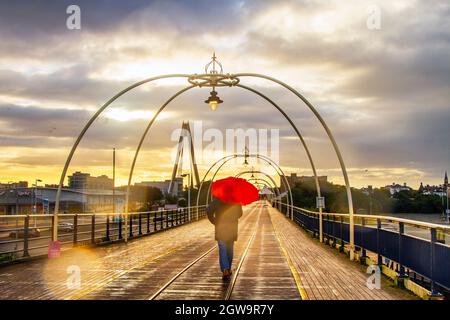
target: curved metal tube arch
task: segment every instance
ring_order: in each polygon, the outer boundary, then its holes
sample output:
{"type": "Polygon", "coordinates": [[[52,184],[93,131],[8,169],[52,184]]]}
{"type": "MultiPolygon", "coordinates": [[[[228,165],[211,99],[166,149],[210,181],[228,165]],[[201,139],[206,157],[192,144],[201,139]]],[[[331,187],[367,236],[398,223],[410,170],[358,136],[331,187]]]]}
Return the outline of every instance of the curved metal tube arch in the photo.
{"type": "Polygon", "coordinates": [[[171,102],[178,96],[195,87],[196,86],[192,85],[180,90],[168,99],[158,110],[154,115],[151,120],[148,124],[140,140],[135,153],[130,170],[126,192],[125,209],[125,242],[128,238],[128,213],[129,197],[130,187],[134,171],[135,166],[140,150],[149,130],[155,121],[158,116],[165,108],[171,102]]]}
{"type": "Polygon", "coordinates": [[[262,178],[248,178],[250,179],[245,179],[250,182],[254,182],[256,184],[260,186],[266,187],[270,189],[274,189],[275,191],[274,193],[276,197],[278,197],[277,194],[279,195],[281,194],[279,188],[277,187],[274,188],[268,181],[262,178]]]}
{"type": "MultiPolygon", "coordinates": [[[[297,127],[288,115],[274,101],[259,91],[247,86],[240,84],[235,85],[247,90],[256,94],[264,99],[277,109],[285,118],[288,121],[300,140],[306,153],[312,169],[315,183],[317,196],[321,198],[321,193],[319,181],[315,165],[312,156],[308,147],[303,137],[297,127]]],[[[323,242],[323,233],[322,231],[323,227],[322,212],[322,208],[319,208],[319,233],[320,241],[323,242]]],[[[291,215],[293,218],[293,208],[291,208],[291,215]]]]}
{"type": "MultiPolygon", "coordinates": [[[[214,166],[222,161],[226,160],[216,171],[211,181],[213,181],[217,173],[225,163],[229,161],[233,158],[241,157],[245,157],[245,155],[237,154],[229,155],[222,158],[218,160],[209,168],[207,172],[204,176],[201,182],[198,190],[197,197],[196,205],[199,206],[199,201],[200,193],[207,175],[214,166]]],[[[276,170],[279,175],[284,181],[285,185],[290,189],[290,186],[283,171],[280,166],[271,159],[269,157],[257,154],[251,154],[247,157],[252,157],[264,160],[276,170]]],[[[208,203],[211,185],[210,185],[208,189],[206,200],[206,204],[208,203]]],[[[291,219],[293,216],[293,208],[291,208],[291,219]]],[[[291,193],[290,195],[291,199],[293,204],[293,199],[291,193]]]]}
{"type": "Polygon", "coordinates": [[[276,188],[276,183],[270,175],[260,170],[254,170],[252,171],[244,171],[239,173],[234,176],[237,178],[238,178],[246,174],[253,173],[261,174],[268,178],[272,183],[274,187],[275,186],[276,188]]]}
{"type": "MultiPolygon", "coordinates": [[[[282,198],[281,194],[282,195],[277,186],[276,183],[271,176],[264,172],[259,170],[254,170],[250,171],[244,171],[239,173],[234,177],[240,177],[245,174],[253,173],[257,173],[262,174],[268,178],[270,178],[269,179],[278,191],[279,197],[280,195],[280,201],[282,198]]],[[[288,206],[289,204],[290,203],[293,207],[292,196],[290,200],[288,196],[286,198],[288,206]]],[[[255,178],[251,178],[249,179],[245,179],[249,181],[252,180],[260,180],[262,179],[255,178]]],[[[289,192],[291,195],[291,190],[289,185],[288,187],[289,188],[289,192]]]]}
{"type": "Polygon", "coordinates": [[[313,113],[319,121],[323,127],[327,134],[332,144],[338,159],[341,168],[345,183],[349,210],[349,229],[350,255],[350,259],[353,260],[354,256],[354,218],[353,216],[354,212],[353,203],[350,184],[345,164],[342,155],[334,137],[331,132],[328,126],[324,120],[315,108],[305,97],[292,87],[285,83],[279,80],[272,77],[260,74],[254,73],[239,73],[233,75],[236,77],[253,77],[265,79],[276,83],[282,86],[290,91],[303,101],[313,113]]]}
{"type": "MultiPolygon", "coordinates": [[[[287,203],[289,202],[293,204],[293,200],[291,191],[290,186],[283,171],[274,161],[267,157],[262,156],[258,154],[254,155],[250,155],[249,157],[255,157],[264,160],[272,166],[274,165],[278,168],[274,168],[280,176],[280,179],[282,176],[284,180],[286,185],[289,189],[288,188],[289,192],[290,201],[289,201],[287,196],[287,203]],[[279,172],[280,170],[281,174],[279,172]]],[[[222,167],[224,165],[232,159],[228,159],[223,162],[215,172],[211,180],[211,184],[209,185],[206,199],[206,203],[207,205],[210,197],[210,195],[211,187],[215,177],[222,167]]],[[[291,213],[290,215],[292,220],[293,218],[293,206],[291,206],[291,213]]],[[[237,157],[244,157],[244,155],[237,155],[237,157]]]]}
{"type": "Polygon", "coordinates": [[[276,192],[281,194],[281,193],[278,186],[274,185],[276,186],[271,185],[266,179],[262,178],[250,178],[245,180],[250,181],[254,181],[256,182],[261,181],[265,183],[266,184],[262,184],[270,188],[272,188],[276,190],[276,192]]]}
{"type": "MultiPolygon", "coordinates": [[[[253,73],[239,73],[232,75],[227,75],[228,78],[239,79],[239,77],[252,77],[265,79],[276,83],[289,90],[305,103],[319,121],[325,130],[332,144],[340,164],[346,186],[347,197],[349,210],[350,228],[350,259],[353,259],[354,253],[354,233],[353,204],[350,185],[346,168],[344,161],[338,146],[329,128],[323,119],[311,103],[296,90],[282,81],[276,79],[265,75],[253,73]]],[[[103,111],[114,101],[127,92],[143,84],[153,81],[166,78],[184,77],[189,79],[193,75],[181,74],[168,74],[145,79],[135,83],[121,91],[114,96],[109,100],[94,114],[83,128],[72,147],[70,152],[66,160],[61,176],[55,202],[55,208],[53,218],[53,225],[57,226],[60,197],[62,188],[68,168],[74,153],[87,130],[103,111]]],[[[235,82],[227,84],[227,86],[237,86],[255,93],[271,102],[271,100],[266,97],[261,93],[249,87],[239,84],[239,80],[235,82]]],[[[295,126],[288,116],[272,101],[272,103],[285,117],[294,128],[295,126]]],[[[57,240],[58,227],[54,227],[52,233],[52,240],[57,240]]],[[[294,129],[301,140],[303,145],[305,146],[303,139],[296,128],[294,129]]],[[[192,87],[198,87],[198,84],[192,82],[192,87]]],[[[310,162],[312,162],[312,157],[308,155],[310,162]]],[[[145,140],[146,132],[141,140],[145,140]]],[[[318,194],[320,194],[320,188],[318,188],[318,194]]],[[[135,155],[137,158],[138,149],[135,155]]],[[[320,222],[320,229],[323,226],[320,222]]],[[[320,208],[320,218],[322,216],[320,208]]],[[[128,208],[128,200],[126,206],[128,208]]],[[[132,177],[132,172],[129,178],[132,177]]]]}
{"type": "Polygon", "coordinates": [[[197,194],[196,205],[198,208],[199,204],[199,200],[200,192],[202,188],[204,182],[207,176],[214,166],[218,165],[217,164],[225,159],[230,158],[235,158],[239,156],[236,154],[232,155],[229,155],[222,158],[218,160],[213,164],[209,167],[207,171],[203,177],[199,186],[199,187],[197,194]]]}
{"type": "MultiPolygon", "coordinates": [[[[56,226],[58,225],[58,217],[59,205],[62,188],[67,172],[68,168],[73,157],[74,153],[85,134],[92,124],[98,117],[110,104],[129,91],[143,84],[151,82],[157,80],[168,78],[176,78],[182,77],[189,78],[189,74],[168,74],[149,78],[142,80],[131,85],[121,91],[115,95],[99,108],[95,114],[94,114],[83,128],[72,147],[70,152],[67,158],[61,174],[58,188],[55,201],[55,206],[54,210],[53,223],[56,226]]],[[[54,227],[52,233],[52,240],[55,241],[57,240],[57,228],[58,227],[54,227]]]]}

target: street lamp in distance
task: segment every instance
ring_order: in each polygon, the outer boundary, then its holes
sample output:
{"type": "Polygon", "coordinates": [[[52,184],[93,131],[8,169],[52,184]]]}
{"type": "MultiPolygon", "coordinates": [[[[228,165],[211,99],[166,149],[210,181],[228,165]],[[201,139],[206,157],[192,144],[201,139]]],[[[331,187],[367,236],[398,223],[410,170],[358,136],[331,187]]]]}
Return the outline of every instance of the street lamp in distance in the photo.
{"type": "Polygon", "coordinates": [[[33,213],[36,214],[37,212],[37,192],[38,182],[42,182],[42,180],[40,179],[35,179],[35,184],[33,184],[34,188],[34,198],[33,209],[33,213]]]}
{"type": "MultiPolygon", "coordinates": [[[[191,174],[189,173],[185,173],[187,174],[181,174],[181,177],[188,177],[188,217],[189,223],[191,220],[191,211],[190,198],[191,180],[191,174]]],[[[197,221],[198,219],[198,212],[197,214],[197,221]]]]}

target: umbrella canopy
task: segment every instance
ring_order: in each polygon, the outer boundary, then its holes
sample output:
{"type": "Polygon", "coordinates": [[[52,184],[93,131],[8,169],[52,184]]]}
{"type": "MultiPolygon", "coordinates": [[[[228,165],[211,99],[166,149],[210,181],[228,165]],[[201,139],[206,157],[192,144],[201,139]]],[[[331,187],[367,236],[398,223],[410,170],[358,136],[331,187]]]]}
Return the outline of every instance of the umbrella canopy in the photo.
{"type": "Polygon", "coordinates": [[[231,177],[227,177],[213,182],[212,187],[212,194],[217,198],[223,202],[227,203],[231,203],[245,205],[249,204],[259,199],[258,191],[257,188],[246,180],[241,178],[231,177]]]}

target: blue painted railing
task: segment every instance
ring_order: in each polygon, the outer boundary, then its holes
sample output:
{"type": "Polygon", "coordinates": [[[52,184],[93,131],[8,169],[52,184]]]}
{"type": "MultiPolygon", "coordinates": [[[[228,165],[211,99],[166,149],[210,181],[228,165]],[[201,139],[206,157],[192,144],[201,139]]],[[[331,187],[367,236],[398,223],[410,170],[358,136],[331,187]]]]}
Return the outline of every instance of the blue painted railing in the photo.
{"type": "MultiPolygon", "coordinates": [[[[376,257],[378,265],[386,264],[391,267],[402,277],[408,277],[425,285],[429,285],[432,294],[443,292],[450,293],[450,226],[423,222],[387,216],[354,214],[355,227],[354,231],[355,249],[360,251],[362,257],[366,257],[368,252],[373,253],[376,257]]],[[[345,245],[349,243],[349,223],[348,214],[328,213],[323,213],[322,217],[323,223],[323,236],[326,242],[332,242],[343,250],[345,245]]],[[[294,210],[293,219],[298,224],[315,235],[319,234],[319,213],[293,206],[289,208],[294,210]]],[[[289,215],[289,210],[286,204],[279,203],[284,214],[289,215]]]]}

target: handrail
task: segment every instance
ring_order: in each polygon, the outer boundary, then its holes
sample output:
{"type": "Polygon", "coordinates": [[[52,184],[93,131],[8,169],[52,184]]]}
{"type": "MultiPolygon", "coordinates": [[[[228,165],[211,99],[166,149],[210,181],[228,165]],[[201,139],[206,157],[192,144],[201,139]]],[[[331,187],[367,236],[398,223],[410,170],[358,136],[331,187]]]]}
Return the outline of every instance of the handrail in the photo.
{"type": "MultiPolygon", "coordinates": [[[[58,213],[58,217],[72,217],[76,215],[81,216],[97,216],[120,215],[125,215],[125,213],[103,212],[93,212],[91,213],[58,213]]],[[[21,214],[19,215],[0,215],[0,219],[5,218],[24,218],[28,217],[32,218],[47,217],[51,218],[54,215],[50,214],[21,214]]],[[[206,205],[198,205],[200,206],[182,207],[172,209],[156,210],[151,211],[133,212],[129,212],[128,215],[132,215],[152,213],[158,213],[177,210],[179,209],[198,208],[206,207],[206,205]]]]}
{"type": "MultiPolygon", "coordinates": [[[[390,216],[376,215],[358,214],[354,214],[354,217],[357,218],[376,219],[387,220],[405,223],[411,225],[415,225],[429,228],[433,228],[450,231],[450,225],[444,225],[414,220],[390,216]]],[[[323,215],[327,215],[343,217],[347,217],[350,215],[347,213],[332,213],[324,212],[323,215]]],[[[319,214],[319,212],[305,209],[295,206],[291,206],[295,209],[303,211],[308,213],[315,214],[319,214]]],[[[282,204],[285,205],[287,204],[282,204]]]]}

